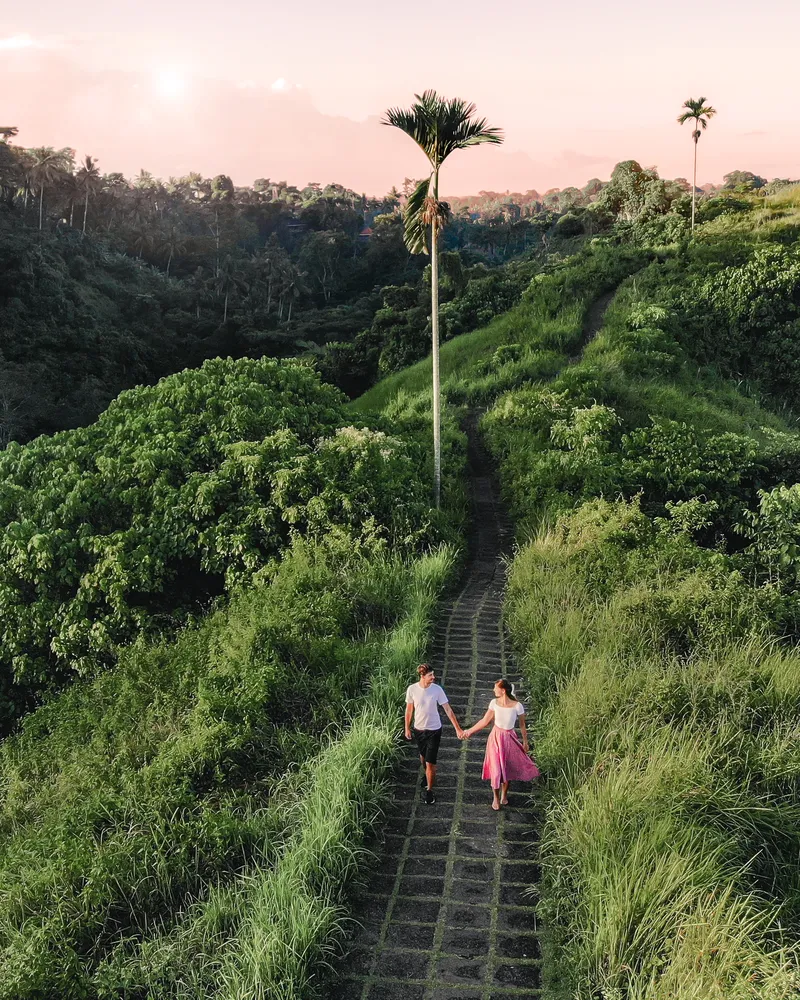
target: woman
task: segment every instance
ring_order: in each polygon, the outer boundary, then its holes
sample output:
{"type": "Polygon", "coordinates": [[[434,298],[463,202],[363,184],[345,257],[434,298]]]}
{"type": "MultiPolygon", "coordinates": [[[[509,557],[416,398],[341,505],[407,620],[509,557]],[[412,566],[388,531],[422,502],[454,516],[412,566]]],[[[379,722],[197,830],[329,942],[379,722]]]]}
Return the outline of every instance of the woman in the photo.
{"type": "Polygon", "coordinates": [[[508,803],[508,787],[511,780],[529,781],[539,777],[540,771],[528,756],[528,741],[524,706],[515,698],[513,687],[508,680],[500,679],[494,685],[494,699],[490,702],[487,712],[479,722],[464,732],[464,738],[470,738],[473,734],[494,722],[494,726],[488,738],[482,774],[482,779],[490,781],[493,792],[492,808],[496,811],[508,803]],[[515,728],[518,719],[523,741],[516,736],[515,728]]]}

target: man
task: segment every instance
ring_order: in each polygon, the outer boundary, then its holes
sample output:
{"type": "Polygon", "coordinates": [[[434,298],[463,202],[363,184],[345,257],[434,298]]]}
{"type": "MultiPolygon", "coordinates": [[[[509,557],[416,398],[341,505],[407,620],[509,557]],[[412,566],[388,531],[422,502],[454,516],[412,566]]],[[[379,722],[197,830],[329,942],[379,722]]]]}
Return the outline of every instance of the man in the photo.
{"type": "Polygon", "coordinates": [[[405,736],[409,741],[412,737],[411,726],[413,713],[414,733],[422,765],[425,769],[425,804],[432,805],[435,801],[433,789],[436,775],[436,764],[442,729],[439,706],[443,708],[454,727],[458,738],[462,740],[464,732],[450,706],[444,690],[436,683],[433,668],[426,664],[421,664],[418,668],[419,681],[409,686],[406,693],[405,728],[405,736]]]}

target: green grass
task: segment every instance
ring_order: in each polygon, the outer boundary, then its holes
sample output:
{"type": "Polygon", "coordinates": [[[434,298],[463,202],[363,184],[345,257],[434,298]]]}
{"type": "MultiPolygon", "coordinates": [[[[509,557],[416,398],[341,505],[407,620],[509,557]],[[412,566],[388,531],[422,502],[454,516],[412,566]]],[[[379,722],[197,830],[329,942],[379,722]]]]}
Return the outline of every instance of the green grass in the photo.
{"type": "Polygon", "coordinates": [[[422,658],[439,594],[453,573],[455,552],[444,548],[414,563],[402,615],[376,657],[367,695],[320,753],[309,760],[289,782],[283,804],[285,825],[290,834],[274,865],[253,864],[225,886],[210,889],[207,897],[144,940],[134,937],[121,944],[98,971],[95,981],[101,996],[115,997],[121,988],[135,995],[189,998],[281,998],[292,1000],[319,995],[324,988],[326,963],[342,937],[350,883],[363,871],[365,834],[378,822],[384,801],[388,768],[398,753],[396,709],[415,664],[422,658]]]}
{"type": "MultiPolygon", "coordinates": [[[[625,276],[640,268],[648,258],[648,254],[624,248],[609,248],[599,242],[576,255],[554,264],[551,272],[537,275],[520,304],[479,330],[459,336],[440,346],[440,376],[445,396],[452,385],[460,399],[465,395],[463,385],[483,376],[487,383],[477,389],[482,402],[499,390],[491,384],[491,372],[475,370],[492,364],[493,357],[498,348],[511,344],[520,345],[524,353],[553,352],[562,355],[577,348],[580,340],[587,308],[597,296],[613,287],[625,276]]],[[[387,377],[349,405],[359,414],[384,410],[399,394],[409,395],[429,391],[432,377],[432,361],[429,357],[406,369],[387,377]]],[[[501,385],[504,381],[504,373],[498,373],[501,385]]]]}
{"type": "MultiPolygon", "coordinates": [[[[375,658],[380,658],[384,637],[416,612],[408,607],[408,593],[421,571],[413,565],[380,553],[348,551],[353,543],[345,538],[326,547],[298,543],[261,586],[240,595],[229,608],[183,634],[176,643],[149,647],[141,642],[123,654],[119,666],[90,683],[81,682],[27,719],[19,735],[4,742],[0,759],[0,996],[19,999],[48,993],[71,997],[89,989],[96,968],[121,936],[145,937],[218,881],[223,882],[254,865],[267,869],[279,858],[291,833],[283,790],[286,772],[315,754],[325,731],[359,709],[375,658]]],[[[419,646],[427,625],[414,619],[419,646]]]]}
{"type": "Polygon", "coordinates": [[[790,413],[774,414],[751,388],[747,395],[709,369],[700,370],[670,335],[664,310],[649,297],[657,280],[624,282],[597,337],[578,360],[550,379],[521,379],[500,395],[481,423],[501,464],[501,482],[523,532],[532,535],[512,562],[505,614],[539,715],[536,757],[548,778],[541,846],[545,996],[550,1000],[579,996],[618,1000],[789,998],[800,990],[800,956],[795,944],[800,926],[800,816],[798,731],[800,660],[784,637],[796,635],[795,596],[759,583],[747,557],[725,554],[724,541],[736,542],[736,520],[755,499],[755,484],[767,487],[793,474],[799,441],[790,413]],[[651,416],[687,429],[659,439],[627,437],[651,426],[651,416]],[[725,448],[741,448],[743,438],[754,455],[754,480],[735,459],[726,467],[725,448]],[[682,483],[703,482],[699,504],[670,512],[666,501],[687,500],[682,483]],[[662,441],[665,451],[649,451],[648,441],[662,441]]]}
{"type": "MultiPolygon", "coordinates": [[[[800,770],[796,720],[800,697],[800,663],[795,653],[780,654],[757,638],[736,641],[718,606],[711,611],[720,618],[716,641],[709,623],[691,658],[675,656],[661,611],[688,582],[695,593],[704,570],[680,564],[674,545],[627,552],[618,513],[612,506],[592,522],[584,516],[542,533],[522,550],[513,564],[507,607],[508,620],[527,675],[543,709],[537,728],[537,760],[551,779],[542,843],[544,914],[553,932],[546,960],[548,996],[595,995],[606,997],[789,997],[800,985],[800,960],[793,944],[798,917],[797,877],[788,871],[797,855],[800,797],[790,777],[800,770]],[[613,585],[600,587],[590,568],[597,557],[613,566],[613,585]]],[[[683,624],[671,623],[675,633],[707,610],[700,592],[694,607],[683,607],[683,624]]],[[[685,541],[684,564],[692,552],[685,541]]]]}
{"type": "MultiPolygon", "coordinates": [[[[530,307],[523,304],[498,317],[487,326],[471,333],[464,334],[442,344],[440,350],[440,376],[443,381],[456,378],[469,371],[477,362],[490,357],[499,346],[512,342],[519,342],[533,322],[530,307]]],[[[395,397],[402,393],[409,395],[429,391],[432,377],[432,362],[430,356],[410,367],[387,377],[350,404],[353,410],[360,413],[383,410],[395,397]]]]}

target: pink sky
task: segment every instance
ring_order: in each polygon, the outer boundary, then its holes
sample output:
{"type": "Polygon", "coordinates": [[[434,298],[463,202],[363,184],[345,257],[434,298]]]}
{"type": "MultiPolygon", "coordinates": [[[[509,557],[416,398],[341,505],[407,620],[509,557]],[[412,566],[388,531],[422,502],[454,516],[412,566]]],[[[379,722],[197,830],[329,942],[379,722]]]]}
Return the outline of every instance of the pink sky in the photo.
{"type": "Polygon", "coordinates": [[[475,101],[481,114],[506,131],[506,145],[456,153],[444,168],[443,190],[452,194],[582,185],[591,177],[607,178],[615,162],[632,158],[668,177],[691,175],[691,128],[675,124],[683,99],[705,95],[719,112],[701,141],[698,182],[718,181],[731,169],[748,169],[765,176],[800,176],[800,105],[797,100],[796,40],[800,33],[800,3],[778,0],[763,8],[738,0],[674,0],[668,7],[631,0],[568,0],[545,7],[521,0],[444,0],[387,5],[358,0],[306,0],[305,4],[231,0],[226,4],[181,0],[109,4],[102,0],[39,0],[0,14],[0,123],[19,126],[19,144],[69,146],[98,158],[101,170],[135,173],[141,166],[162,177],[196,170],[207,175],[224,172],[241,184],[263,176],[296,184],[336,181],[374,195],[425,171],[425,158],[404,135],[378,124],[385,107],[412,103],[414,93],[430,87],[475,101]]]}

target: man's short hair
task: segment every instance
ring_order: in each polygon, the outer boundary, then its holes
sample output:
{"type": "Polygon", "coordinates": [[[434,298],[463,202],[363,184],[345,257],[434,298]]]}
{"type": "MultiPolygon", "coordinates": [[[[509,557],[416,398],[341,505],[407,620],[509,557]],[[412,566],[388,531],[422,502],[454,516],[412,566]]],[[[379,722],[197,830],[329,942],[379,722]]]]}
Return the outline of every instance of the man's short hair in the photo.
{"type": "Polygon", "coordinates": [[[433,667],[426,663],[424,663],[419,665],[417,669],[419,677],[421,678],[426,675],[433,672],[433,667]]]}

